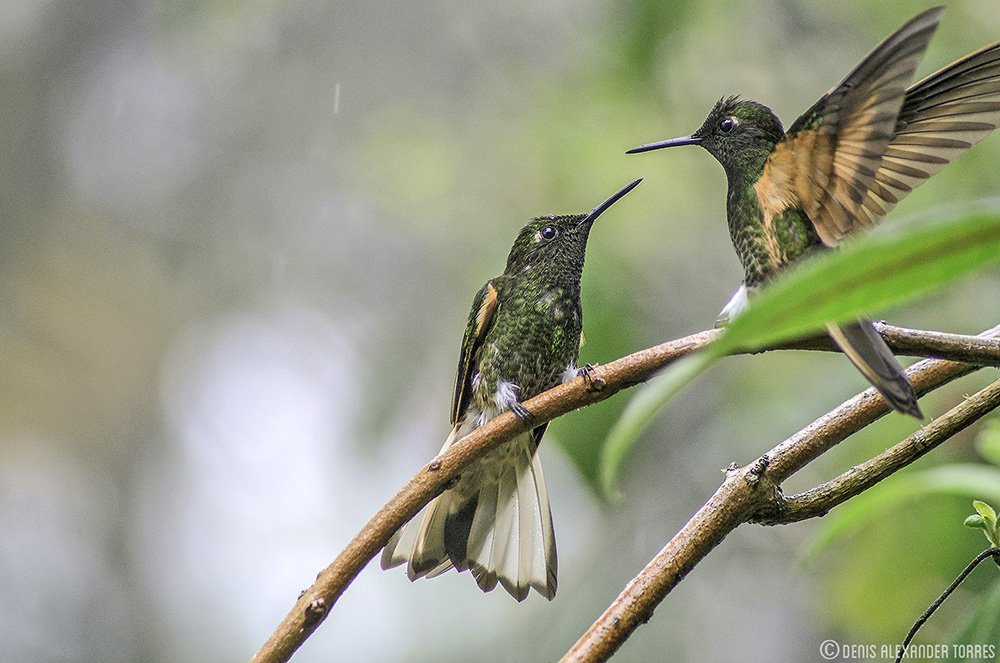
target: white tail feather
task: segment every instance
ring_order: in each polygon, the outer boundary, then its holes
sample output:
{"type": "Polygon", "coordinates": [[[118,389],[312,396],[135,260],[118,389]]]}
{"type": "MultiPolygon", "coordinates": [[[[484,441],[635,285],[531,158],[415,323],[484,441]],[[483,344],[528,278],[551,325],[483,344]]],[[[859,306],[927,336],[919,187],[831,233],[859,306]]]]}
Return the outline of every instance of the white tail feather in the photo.
{"type": "Polygon", "coordinates": [[[554,598],[557,586],[557,556],[552,517],[548,495],[540,458],[537,452],[532,457],[531,473],[536,493],[536,499],[540,509],[541,540],[542,544],[540,564],[535,567],[532,577],[533,587],[541,594],[550,600],[554,598]]]}
{"type": "Polygon", "coordinates": [[[434,500],[433,508],[426,509],[421,519],[420,527],[416,536],[411,553],[408,560],[407,575],[411,581],[428,574],[440,565],[440,560],[448,558],[444,537],[446,519],[452,503],[452,496],[445,493],[441,495],[434,500]]]}
{"type": "MultiPolygon", "coordinates": [[[[430,532],[430,520],[438,513],[447,513],[442,499],[448,493],[444,493],[431,501],[416,516],[394,533],[385,546],[381,555],[380,564],[383,569],[392,568],[408,562],[408,575],[412,581],[418,577],[410,574],[421,550],[427,550],[426,539],[430,532]]],[[[461,423],[453,428],[439,453],[444,453],[462,435],[467,434],[472,427],[466,431],[461,423]]],[[[435,568],[428,572],[437,575],[447,570],[448,566],[443,569],[435,568]]],[[[444,559],[448,559],[443,548],[443,530],[440,537],[441,547],[441,554],[444,554],[444,559]]]]}
{"type": "MultiPolygon", "coordinates": [[[[383,569],[407,563],[407,574],[411,580],[439,575],[456,565],[462,570],[471,569],[482,591],[491,591],[498,582],[519,601],[525,599],[531,587],[550,600],[554,597],[556,588],[556,553],[550,506],[535,442],[530,434],[524,434],[499,448],[463,474],[456,484],[429,503],[420,514],[401,528],[387,543],[381,559],[383,569]],[[464,512],[468,529],[464,548],[446,540],[446,528],[462,531],[451,524],[450,517],[458,521],[464,512]]],[[[460,423],[445,442],[445,449],[467,432],[460,423]]]]}
{"type": "Polygon", "coordinates": [[[519,593],[519,537],[520,533],[519,522],[520,513],[517,490],[517,478],[515,472],[508,469],[500,476],[498,503],[499,503],[497,520],[495,524],[497,541],[502,543],[503,553],[497,561],[496,569],[500,582],[509,593],[520,601],[524,599],[519,593]]]}
{"type": "Polygon", "coordinates": [[[542,507],[539,502],[533,474],[532,459],[533,454],[527,448],[522,451],[523,462],[527,465],[527,471],[519,473],[517,484],[519,506],[521,507],[520,530],[520,569],[519,576],[526,595],[530,586],[536,586],[538,576],[545,577],[544,543],[542,507]]]}

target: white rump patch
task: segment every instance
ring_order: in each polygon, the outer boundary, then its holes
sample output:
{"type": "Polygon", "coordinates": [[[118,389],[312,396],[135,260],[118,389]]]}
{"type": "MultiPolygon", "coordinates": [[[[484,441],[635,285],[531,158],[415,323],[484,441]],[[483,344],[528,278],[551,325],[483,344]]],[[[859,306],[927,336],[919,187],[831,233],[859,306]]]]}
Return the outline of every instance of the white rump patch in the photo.
{"type": "Polygon", "coordinates": [[[749,304],[747,288],[745,284],[741,284],[740,288],[736,291],[729,301],[721,311],[716,322],[716,327],[725,326],[746,310],[749,304]]]}

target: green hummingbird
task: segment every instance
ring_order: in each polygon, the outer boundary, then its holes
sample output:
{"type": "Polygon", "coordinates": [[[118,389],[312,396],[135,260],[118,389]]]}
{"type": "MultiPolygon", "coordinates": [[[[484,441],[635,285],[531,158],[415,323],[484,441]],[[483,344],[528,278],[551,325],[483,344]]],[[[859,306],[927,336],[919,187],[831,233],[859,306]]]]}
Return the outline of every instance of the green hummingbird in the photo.
{"type": "MultiPolygon", "coordinates": [[[[586,214],[536,217],[521,229],[510,252],[504,273],[488,281],[474,298],[461,349],[451,411],[452,430],[444,444],[442,452],[493,417],[510,410],[528,426],[533,418],[521,403],[581,373],[576,366],[583,329],[580,284],[589,232],[598,217],[641,182],[636,179],[586,214]]],[[[406,563],[409,580],[436,576],[452,568],[471,572],[482,591],[491,591],[499,582],[517,601],[525,600],[531,587],[551,601],[557,586],[557,554],[549,500],[537,450],[547,424],[542,424],[502,445],[467,470],[390,539],[382,553],[381,564],[383,570],[406,563]]]]}
{"type": "MultiPolygon", "coordinates": [[[[698,130],[691,135],[636,147],[628,154],[684,145],[701,145],[723,165],[728,179],[727,214],[731,240],[745,270],[745,283],[722,312],[723,317],[734,315],[747,305],[745,296],[800,259],[839,244],[844,238],[873,225],[912,190],[995,129],[1000,121],[1000,44],[991,45],[961,59],[907,88],[944,8],[938,6],[915,17],[875,48],[840,84],[831,89],[785,131],[776,115],[765,105],[736,97],[721,98],[698,130]]],[[[846,324],[827,324],[828,334],[895,410],[922,418],[915,394],[900,365],[868,319],[846,324]]]]}

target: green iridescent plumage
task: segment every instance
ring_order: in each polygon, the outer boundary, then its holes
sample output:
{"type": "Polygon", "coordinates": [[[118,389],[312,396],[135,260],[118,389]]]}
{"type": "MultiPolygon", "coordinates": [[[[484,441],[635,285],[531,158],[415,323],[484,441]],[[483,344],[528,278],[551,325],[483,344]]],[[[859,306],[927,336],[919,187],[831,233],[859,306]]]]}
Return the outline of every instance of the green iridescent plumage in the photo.
{"type": "MultiPolygon", "coordinates": [[[[769,107],[731,96],[718,102],[695,134],[634,148],[630,153],[682,145],[701,145],[723,165],[728,179],[727,215],[733,245],[744,267],[745,285],[751,292],[800,259],[839,244],[846,237],[871,227],[908,193],[1000,125],[1000,43],[971,54],[906,88],[944,9],[938,7],[918,15],[876,47],[845,79],[822,97],[786,131],[769,107]]],[[[896,410],[921,417],[915,395],[897,361],[867,319],[848,325],[828,324],[827,329],[839,346],[896,410]]],[[[724,316],[742,307],[737,297],[724,309],[724,316]]]]}
{"type": "MultiPolygon", "coordinates": [[[[587,214],[537,217],[521,229],[509,255],[504,273],[486,283],[474,298],[460,354],[451,415],[453,429],[444,445],[443,451],[493,417],[510,410],[530,426],[531,416],[521,403],[575,375],[582,330],[580,283],[588,237],[595,219],[639,183],[637,179],[587,214]]],[[[435,576],[452,568],[471,571],[482,590],[490,591],[499,583],[514,597],[523,601],[531,587],[550,600],[555,595],[557,580],[556,548],[546,488],[537,450],[546,426],[542,425],[502,445],[474,465],[390,540],[381,556],[383,569],[406,563],[409,579],[435,576]]]]}

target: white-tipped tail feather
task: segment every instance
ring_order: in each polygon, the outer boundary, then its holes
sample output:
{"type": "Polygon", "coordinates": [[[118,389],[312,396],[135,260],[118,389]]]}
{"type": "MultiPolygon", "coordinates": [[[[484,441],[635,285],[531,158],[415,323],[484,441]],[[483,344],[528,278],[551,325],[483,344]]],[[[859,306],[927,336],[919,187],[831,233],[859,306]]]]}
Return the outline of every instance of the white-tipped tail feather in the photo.
{"type": "MultiPolygon", "coordinates": [[[[532,433],[525,433],[500,447],[465,472],[454,485],[432,501],[412,520],[395,533],[382,552],[381,565],[384,569],[407,563],[408,578],[434,577],[453,567],[460,571],[470,570],[483,591],[491,591],[499,583],[519,601],[525,600],[531,587],[550,600],[556,593],[557,559],[550,507],[536,441],[532,433]]],[[[442,451],[471,430],[460,421],[447,440],[442,451]]]]}

